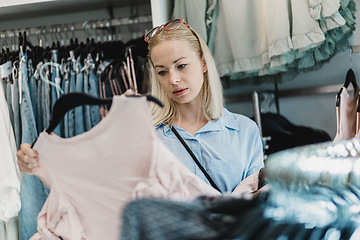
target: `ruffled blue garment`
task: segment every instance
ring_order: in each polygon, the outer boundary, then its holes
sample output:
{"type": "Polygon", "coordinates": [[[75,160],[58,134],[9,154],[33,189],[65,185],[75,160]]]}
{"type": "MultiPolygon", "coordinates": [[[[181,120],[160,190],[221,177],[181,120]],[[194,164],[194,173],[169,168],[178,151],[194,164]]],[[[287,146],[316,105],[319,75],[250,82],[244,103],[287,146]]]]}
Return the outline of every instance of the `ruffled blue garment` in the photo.
{"type": "MultiPolygon", "coordinates": [[[[355,29],[355,18],[356,6],[354,0],[311,0],[307,1],[289,0],[245,0],[241,1],[231,0],[224,1],[206,0],[207,6],[205,17],[207,40],[209,47],[212,51],[219,73],[221,77],[227,76],[233,82],[258,84],[264,82],[272,82],[276,79],[278,83],[293,79],[298,73],[317,70],[337,52],[349,49],[348,39],[355,29]]],[[[193,26],[193,19],[187,21],[197,32],[196,25],[205,21],[202,14],[201,19],[197,19],[197,23],[193,26]]],[[[185,17],[176,14],[180,14],[175,4],[173,17],[185,17]]]]}

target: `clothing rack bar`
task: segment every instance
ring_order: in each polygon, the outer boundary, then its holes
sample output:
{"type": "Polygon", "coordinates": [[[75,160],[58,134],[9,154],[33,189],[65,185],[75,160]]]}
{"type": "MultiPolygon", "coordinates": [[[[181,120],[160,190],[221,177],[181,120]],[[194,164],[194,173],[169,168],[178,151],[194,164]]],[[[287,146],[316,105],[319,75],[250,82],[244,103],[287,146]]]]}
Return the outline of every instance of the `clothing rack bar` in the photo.
{"type": "MultiPolygon", "coordinates": [[[[291,97],[296,96],[313,95],[322,94],[333,93],[337,93],[343,85],[344,84],[334,84],[336,85],[319,86],[315,87],[299,88],[284,90],[279,90],[278,93],[278,97],[291,97]]],[[[254,93],[244,93],[246,94],[232,95],[225,96],[225,102],[228,103],[232,103],[248,101],[252,101],[252,94],[254,93]]]]}
{"type": "Polygon", "coordinates": [[[253,104],[254,110],[255,120],[259,128],[259,131],[262,138],[262,130],[261,119],[260,106],[258,93],[255,90],[252,94],[253,104]]]}
{"type": "Polygon", "coordinates": [[[28,36],[31,35],[36,35],[40,36],[45,34],[68,33],[81,30],[85,31],[86,30],[110,30],[111,27],[123,26],[139,24],[146,23],[152,23],[152,15],[146,15],[144,16],[139,16],[135,17],[123,18],[104,20],[93,20],[82,23],[58,24],[46,26],[40,26],[35,28],[31,28],[8,30],[0,31],[0,35],[1,39],[6,38],[17,37],[19,33],[26,32],[28,36]]]}

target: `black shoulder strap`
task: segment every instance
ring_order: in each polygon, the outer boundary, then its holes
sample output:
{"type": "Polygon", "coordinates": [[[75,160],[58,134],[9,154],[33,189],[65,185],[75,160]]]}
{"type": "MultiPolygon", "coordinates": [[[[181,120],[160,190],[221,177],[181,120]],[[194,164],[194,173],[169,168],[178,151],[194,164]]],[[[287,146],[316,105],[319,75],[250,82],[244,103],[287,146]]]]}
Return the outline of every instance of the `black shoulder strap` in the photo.
{"type": "Polygon", "coordinates": [[[193,153],[189,147],[177,131],[172,125],[171,128],[171,129],[180,141],[185,148],[189,153],[197,165],[203,173],[208,180],[212,186],[214,188],[220,192],[221,192],[220,190],[215,183],[211,178],[210,176],[206,171],[198,160],[193,153]]]}

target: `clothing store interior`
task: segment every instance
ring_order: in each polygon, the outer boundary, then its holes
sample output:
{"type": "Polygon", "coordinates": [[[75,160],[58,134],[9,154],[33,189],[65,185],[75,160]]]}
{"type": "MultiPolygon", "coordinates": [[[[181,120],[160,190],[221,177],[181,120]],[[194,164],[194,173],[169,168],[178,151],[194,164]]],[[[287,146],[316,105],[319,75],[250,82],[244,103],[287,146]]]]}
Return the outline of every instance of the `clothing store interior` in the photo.
{"type": "Polygon", "coordinates": [[[360,18],[360,0],[71,0],[19,0],[0,2],[0,240],[116,240],[236,239],[240,240],[297,239],[360,240],[360,100],[359,96],[360,72],[360,33],[356,28],[360,18]]]}

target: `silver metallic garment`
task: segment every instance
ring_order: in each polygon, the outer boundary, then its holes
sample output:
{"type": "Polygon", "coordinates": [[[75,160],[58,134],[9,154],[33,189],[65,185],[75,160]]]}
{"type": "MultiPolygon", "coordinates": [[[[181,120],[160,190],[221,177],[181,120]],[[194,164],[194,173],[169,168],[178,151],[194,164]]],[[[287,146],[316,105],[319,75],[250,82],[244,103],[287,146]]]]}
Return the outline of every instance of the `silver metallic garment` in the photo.
{"type": "Polygon", "coordinates": [[[321,184],[330,187],[345,187],[351,184],[360,188],[360,139],[350,139],[352,140],[343,141],[335,143],[329,142],[309,145],[286,150],[269,155],[265,162],[267,178],[268,182],[281,181],[287,184],[295,184],[312,186],[321,184]]]}
{"type": "Polygon", "coordinates": [[[267,207],[264,214],[264,217],[278,220],[280,222],[289,222],[304,223],[306,228],[323,227],[330,227],[335,232],[332,234],[342,234],[340,229],[346,228],[352,232],[354,237],[360,239],[360,167],[360,139],[352,139],[347,141],[337,142],[328,142],[298,147],[271,154],[266,160],[265,165],[267,180],[271,186],[267,200],[267,207]]]}

